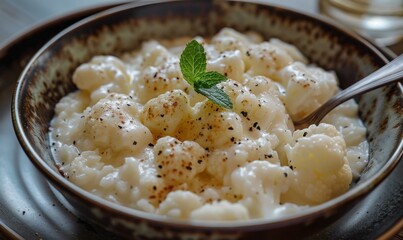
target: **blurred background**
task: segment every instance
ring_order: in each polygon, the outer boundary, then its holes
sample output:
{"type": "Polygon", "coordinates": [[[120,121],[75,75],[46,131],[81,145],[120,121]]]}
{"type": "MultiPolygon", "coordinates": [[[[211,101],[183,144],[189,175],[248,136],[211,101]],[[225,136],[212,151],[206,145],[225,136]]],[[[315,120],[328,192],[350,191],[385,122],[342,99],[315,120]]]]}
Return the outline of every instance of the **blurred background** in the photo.
{"type": "MultiPolygon", "coordinates": [[[[0,43],[26,29],[47,19],[71,12],[78,9],[109,3],[115,3],[126,2],[128,1],[110,0],[0,0],[0,43]]],[[[274,3],[285,6],[301,9],[308,12],[317,12],[318,6],[318,0],[288,0],[284,1],[276,0],[266,0],[266,2],[274,3]]],[[[147,0],[137,0],[140,1],[147,2],[147,0]]]]}
{"type": "Polygon", "coordinates": [[[119,2],[115,0],[63,0],[59,1],[49,0],[0,0],[0,43],[2,43],[6,40],[13,37],[37,24],[41,23],[42,21],[68,13],[81,8],[113,2],[119,2]]]}
{"type": "MultiPolygon", "coordinates": [[[[377,42],[378,45],[386,46],[393,51],[399,53],[403,53],[403,0],[285,0],[262,0],[267,2],[300,10],[310,13],[325,15],[334,19],[343,25],[348,26],[365,36],[377,42]]],[[[62,0],[58,1],[50,0],[0,0],[0,45],[18,35],[28,29],[46,20],[81,9],[109,3],[117,3],[125,1],[111,0],[62,0]]],[[[148,1],[146,0],[137,0],[140,1],[148,1]]]]}

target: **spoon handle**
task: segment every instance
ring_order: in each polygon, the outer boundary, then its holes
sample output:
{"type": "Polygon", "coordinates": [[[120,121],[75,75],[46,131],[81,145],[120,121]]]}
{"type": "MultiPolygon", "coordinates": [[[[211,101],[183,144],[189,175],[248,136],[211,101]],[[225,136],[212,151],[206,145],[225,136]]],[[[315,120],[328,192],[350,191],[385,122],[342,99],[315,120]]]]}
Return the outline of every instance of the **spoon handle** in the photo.
{"type": "Polygon", "coordinates": [[[395,82],[399,81],[403,76],[403,54],[402,54],[386,65],[374,72],[347,88],[341,91],[335,95],[331,98],[324,104],[305,118],[295,122],[296,125],[300,125],[306,123],[319,124],[326,114],[339,105],[344,102],[356,96],[367,92],[379,87],[395,82]]]}

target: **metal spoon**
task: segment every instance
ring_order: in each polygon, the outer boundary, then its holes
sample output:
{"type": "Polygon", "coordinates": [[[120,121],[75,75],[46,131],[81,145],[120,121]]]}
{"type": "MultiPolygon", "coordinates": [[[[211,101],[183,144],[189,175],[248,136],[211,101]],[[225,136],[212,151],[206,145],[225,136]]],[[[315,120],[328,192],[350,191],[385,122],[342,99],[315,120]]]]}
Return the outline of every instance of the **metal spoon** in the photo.
{"type": "Polygon", "coordinates": [[[294,124],[297,129],[305,128],[312,124],[319,124],[326,114],[339,105],[344,102],[356,96],[367,92],[390,83],[396,82],[400,80],[403,76],[403,54],[398,57],[381,68],[374,72],[347,88],[341,91],[331,98],[321,106],[309,115],[301,119],[297,120],[293,119],[294,124]]]}

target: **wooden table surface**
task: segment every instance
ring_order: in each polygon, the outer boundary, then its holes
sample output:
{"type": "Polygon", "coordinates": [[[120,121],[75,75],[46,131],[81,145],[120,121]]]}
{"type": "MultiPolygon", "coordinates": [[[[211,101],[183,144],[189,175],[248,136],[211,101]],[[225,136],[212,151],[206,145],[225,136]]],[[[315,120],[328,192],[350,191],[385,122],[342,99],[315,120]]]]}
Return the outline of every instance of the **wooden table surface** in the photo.
{"type": "MultiPolygon", "coordinates": [[[[65,14],[81,8],[89,7],[107,3],[122,2],[117,0],[0,0],[0,47],[20,34],[45,20],[65,14]]],[[[318,13],[318,0],[265,0],[268,2],[304,11],[310,13],[318,13]]],[[[396,53],[400,55],[403,51],[403,42],[391,46],[388,47],[396,53]]],[[[403,229],[396,235],[392,238],[395,240],[403,240],[403,229]]]]}

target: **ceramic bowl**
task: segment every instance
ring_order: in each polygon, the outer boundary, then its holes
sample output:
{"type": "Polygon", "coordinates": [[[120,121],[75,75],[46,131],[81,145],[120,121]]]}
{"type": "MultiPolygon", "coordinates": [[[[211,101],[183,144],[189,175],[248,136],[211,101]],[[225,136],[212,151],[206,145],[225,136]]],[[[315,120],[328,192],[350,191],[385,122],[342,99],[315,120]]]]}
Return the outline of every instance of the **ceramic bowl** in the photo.
{"type": "Polygon", "coordinates": [[[255,30],[267,38],[276,37],[297,46],[309,60],[326,69],[333,69],[339,77],[341,87],[345,88],[364,76],[383,66],[388,60],[372,44],[360,37],[319,17],[311,16],[284,8],[268,5],[258,1],[163,1],[154,1],[135,2],[96,14],[66,29],[41,48],[26,67],[18,82],[13,101],[13,121],[16,133],[21,144],[29,158],[49,181],[63,203],[82,217],[127,238],[180,239],[234,239],[301,238],[318,230],[338,218],[360,200],[386,177],[401,158],[403,145],[402,140],[402,86],[397,84],[378,89],[358,98],[360,114],[368,130],[368,139],[370,146],[370,160],[360,179],[356,181],[348,192],[323,204],[302,211],[295,215],[274,219],[258,219],[242,222],[191,222],[174,220],[120,206],[95,196],[81,189],[70,182],[59,173],[51,154],[48,133],[50,121],[53,117],[55,104],[68,93],[75,90],[71,80],[73,70],[82,63],[90,60],[92,56],[100,54],[117,54],[138,48],[141,42],[153,38],[163,38],[170,39],[182,36],[211,36],[223,27],[231,27],[239,31],[255,30]]]}

